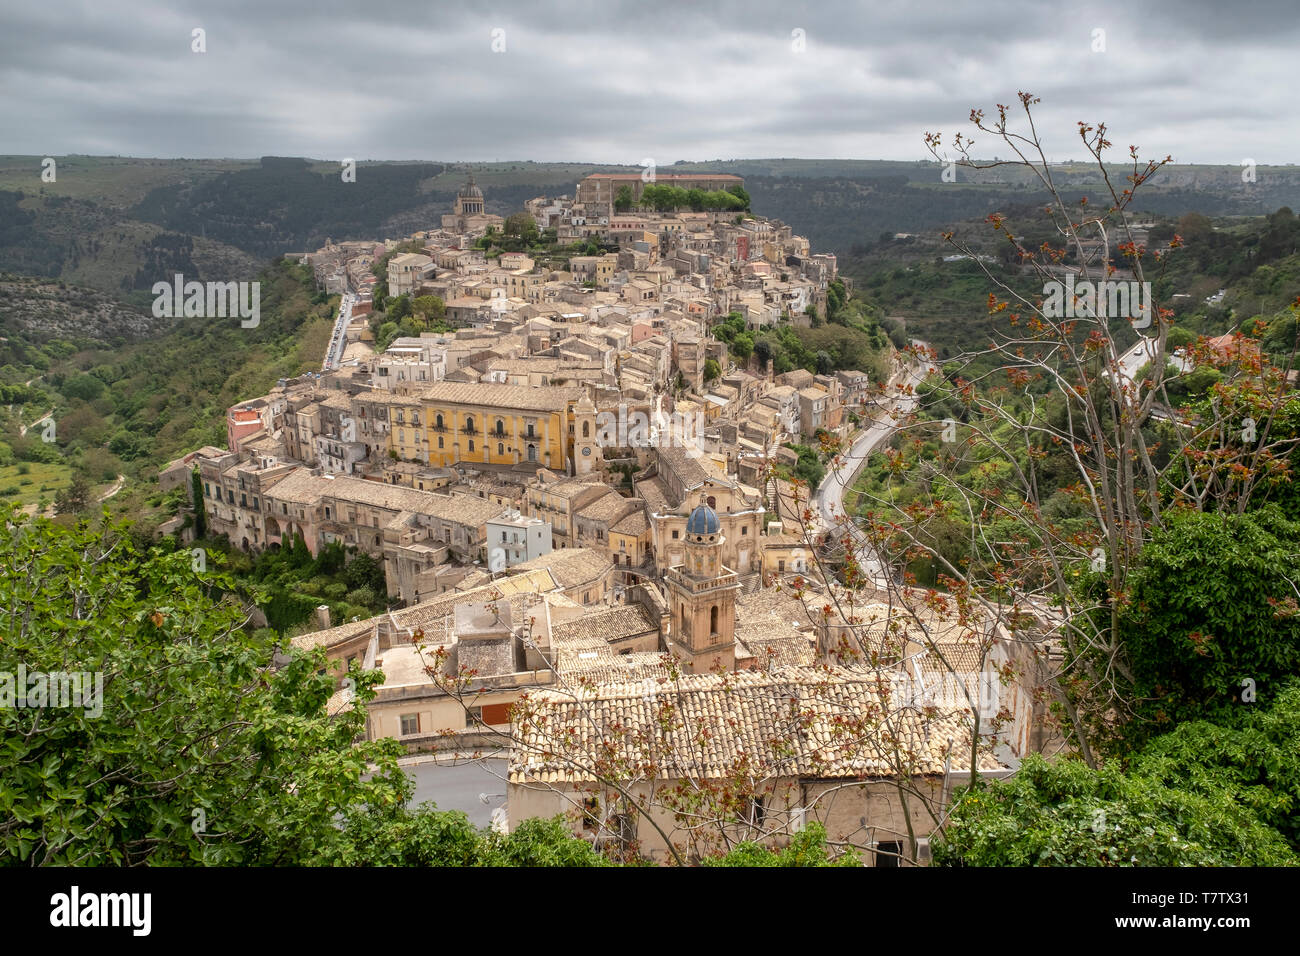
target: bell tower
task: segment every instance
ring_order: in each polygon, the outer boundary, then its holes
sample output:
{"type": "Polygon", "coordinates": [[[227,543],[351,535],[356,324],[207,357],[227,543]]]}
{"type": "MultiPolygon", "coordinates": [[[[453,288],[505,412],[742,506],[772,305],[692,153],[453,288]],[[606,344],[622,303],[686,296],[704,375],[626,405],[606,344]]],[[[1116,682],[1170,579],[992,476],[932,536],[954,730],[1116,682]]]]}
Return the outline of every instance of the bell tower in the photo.
{"type": "Polygon", "coordinates": [[[670,647],[687,673],[707,673],[719,667],[731,672],[735,667],[735,600],[741,588],[736,573],[722,564],[721,551],[724,540],[717,515],[701,495],[701,502],[690,514],[686,522],[685,564],[670,568],[665,576],[670,598],[671,621],[668,640],[670,647]]]}
{"type": "Polygon", "coordinates": [[[603,466],[603,453],[600,447],[596,422],[596,409],[589,396],[584,395],[573,408],[573,417],[572,466],[574,475],[586,475],[603,466]]]}

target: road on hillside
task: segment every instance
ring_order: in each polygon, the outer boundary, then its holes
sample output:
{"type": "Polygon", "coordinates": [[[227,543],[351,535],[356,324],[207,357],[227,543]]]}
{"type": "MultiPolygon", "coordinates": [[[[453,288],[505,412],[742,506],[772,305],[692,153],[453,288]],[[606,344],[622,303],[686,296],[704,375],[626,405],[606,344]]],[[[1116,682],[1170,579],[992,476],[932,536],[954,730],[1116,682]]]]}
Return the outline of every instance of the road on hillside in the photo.
{"type": "MultiPolygon", "coordinates": [[[[1137,343],[1118,357],[1117,362],[1122,377],[1131,383],[1140,369],[1155,358],[1156,342],[1155,337],[1140,337],[1137,343]]],[[[1186,360],[1167,351],[1165,360],[1181,372],[1190,371],[1190,365],[1186,360]]]]}
{"type": "Polygon", "coordinates": [[[840,518],[846,514],[843,497],[871,453],[884,443],[897,430],[896,421],[916,408],[918,402],[913,390],[935,366],[926,361],[918,359],[891,380],[887,393],[877,403],[878,409],[871,422],[854,440],[847,453],[842,453],[828,471],[815,496],[815,513],[824,529],[846,529],[857,545],[856,557],[863,574],[880,587],[887,586],[888,580],[885,567],[863,533],[852,521],[842,523],[840,518]]]}

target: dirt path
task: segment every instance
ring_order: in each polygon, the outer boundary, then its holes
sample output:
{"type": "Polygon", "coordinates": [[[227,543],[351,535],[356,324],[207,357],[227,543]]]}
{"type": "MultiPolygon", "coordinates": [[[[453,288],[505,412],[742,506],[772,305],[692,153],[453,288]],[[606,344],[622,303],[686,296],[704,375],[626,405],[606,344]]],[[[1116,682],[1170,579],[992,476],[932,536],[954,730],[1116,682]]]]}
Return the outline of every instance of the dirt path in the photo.
{"type": "Polygon", "coordinates": [[[121,489],[126,479],[125,474],[118,474],[117,478],[109,490],[97,497],[96,501],[104,501],[115,496],[121,489]]]}

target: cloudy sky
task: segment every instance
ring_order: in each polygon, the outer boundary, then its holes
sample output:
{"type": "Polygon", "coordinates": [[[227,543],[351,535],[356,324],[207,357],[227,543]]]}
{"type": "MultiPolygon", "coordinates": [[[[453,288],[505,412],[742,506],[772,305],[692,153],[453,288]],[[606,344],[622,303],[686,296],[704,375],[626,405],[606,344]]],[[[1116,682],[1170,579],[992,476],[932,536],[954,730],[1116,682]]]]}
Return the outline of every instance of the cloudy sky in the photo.
{"type": "Polygon", "coordinates": [[[970,108],[1013,102],[1021,88],[1043,97],[1038,116],[1054,159],[1082,156],[1074,126],[1080,120],[1107,122],[1118,161],[1131,143],[1187,163],[1300,162],[1297,51],[1300,47],[1300,10],[1294,0],[1196,0],[1082,5],[1009,0],[828,3],[772,0],[615,2],[445,2],[441,0],[213,0],[202,2],[40,0],[6,4],[0,15],[0,153],[47,155],[78,153],[168,157],[310,156],[316,158],[567,161],[630,163],[756,157],[928,159],[921,140],[925,131],[965,132],[970,108]],[[206,53],[192,52],[194,29],[205,30],[206,53]]]}

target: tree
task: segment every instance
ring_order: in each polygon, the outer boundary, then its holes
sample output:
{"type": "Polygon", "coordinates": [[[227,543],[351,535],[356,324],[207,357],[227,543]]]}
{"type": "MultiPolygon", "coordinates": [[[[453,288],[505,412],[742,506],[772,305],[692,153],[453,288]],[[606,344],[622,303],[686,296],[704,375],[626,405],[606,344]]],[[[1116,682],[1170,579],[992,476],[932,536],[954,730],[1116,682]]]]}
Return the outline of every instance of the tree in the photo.
{"type": "Polygon", "coordinates": [[[704,382],[712,382],[721,377],[721,369],[718,362],[711,358],[705,360],[704,375],[704,382]]]}
{"type": "MultiPolygon", "coordinates": [[[[887,495],[857,501],[872,548],[908,559],[926,554],[938,562],[945,600],[967,602],[998,622],[1011,639],[1045,660],[1047,634],[1064,650],[1065,661],[1047,682],[1058,716],[1087,765],[1099,765],[1099,751],[1121,746],[1118,730],[1136,715],[1134,656],[1122,626],[1142,550],[1175,510],[1243,511],[1275,481],[1292,446],[1270,431],[1284,392],[1282,371],[1255,359],[1234,363],[1198,418],[1161,423],[1152,413],[1158,402],[1169,406],[1165,385],[1169,310],[1154,302],[1123,301],[1118,294],[1066,304],[1058,264],[1075,255],[1080,283],[1106,280],[1110,267],[1129,269],[1139,287],[1157,288],[1169,255],[1150,255],[1132,237],[1129,214],[1136,193],[1167,161],[1141,161],[1132,148],[1127,187],[1115,182],[1103,156],[1110,146],[1105,125],[1080,124],[1079,134],[1103,181],[1103,202],[1066,202],[1041,149],[1031,115],[1036,97],[1020,94],[1024,125],[1017,128],[1002,105],[991,120],[979,109],[970,115],[977,130],[1006,142],[1017,159],[978,163],[969,156],[971,140],[959,134],[952,143],[957,163],[979,168],[1014,164],[1026,168],[1051,198],[1044,211],[1062,244],[1025,245],[1001,213],[986,220],[994,236],[1014,246],[1021,269],[1042,283],[1042,295],[1026,292],[1022,279],[998,271],[952,232],[945,239],[975,263],[991,284],[989,342],[953,361],[937,388],[965,412],[960,424],[917,413],[900,422],[903,436],[887,456],[887,495]],[[926,543],[925,528],[942,517],[957,517],[970,531],[965,552],[957,562],[926,543]],[[1148,334],[1154,359],[1149,376],[1132,381],[1118,363],[1137,333],[1148,334]],[[1095,235],[1119,260],[1091,265],[1083,244],[1095,235]]],[[[926,143],[939,160],[945,147],[939,134],[927,134],[926,143]]],[[[1204,348],[1191,361],[1203,365],[1213,359],[1204,348]]]]}
{"type": "Polygon", "coordinates": [[[963,797],[953,810],[952,821],[934,848],[935,863],[975,866],[1062,865],[1174,865],[1189,866],[1295,865],[1300,862],[1300,829],[1291,806],[1300,778],[1300,751],[1293,745],[1300,728],[1300,682],[1292,681],[1275,695],[1275,704],[1236,715],[1232,726],[1192,720],[1149,742],[1124,770],[1117,762],[1095,771],[1074,760],[1049,763],[1034,754],[1013,780],[988,785],[963,797]]]}
{"type": "Polygon", "coordinates": [[[1120,632],[1131,661],[1134,719],[1126,729],[1129,739],[1141,739],[1180,722],[1201,718],[1213,721],[1228,720],[1236,710],[1271,701],[1287,678],[1300,670],[1300,608],[1293,582],[1300,579],[1300,527],[1271,507],[1242,514],[1186,511],[1170,514],[1141,550],[1120,621],[1120,632]]]}
{"type": "Polygon", "coordinates": [[[631,187],[627,185],[623,185],[619,189],[614,203],[616,211],[623,213],[628,211],[631,207],[633,203],[633,199],[631,187]]]}
{"type": "MultiPolygon", "coordinates": [[[[315,673],[324,666],[324,656],[296,654],[283,668],[271,665],[276,648],[245,631],[246,615],[238,603],[219,599],[234,583],[216,569],[195,573],[189,551],[139,553],[122,525],[63,528],[43,519],[27,519],[14,508],[0,524],[0,548],[7,556],[0,573],[0,673],[88,673],[95,690],[81,698],[81,706],[30,705],[0,708],[0,762],[6,769],[0,851],[7,861],[32,865],[294,864],[319,862],[338,851],[350,820],[368,809],[402,806],[411,786],[395,763],[398,750],[392,742],[354,743],[364,730],[364,711],[358,707],[329,718],[324,712],[336,678],[315,673]]],[[[358,699],[366,700],[380,674],[355,674],[358,699]]]]}
{"type": "Polygon", "coordinates": [[[390,302],[387,311],[387,316],[390,321],[397,322],[412,314],[412,303],[409,295],[401,295],[394,299],[390,302]]]}
{"type": "Polygon", "coordinates": [[[55,509],[58,514],[78,514],[86,510],[91,502],[91,486],[82,473],[75,472],[68,485],[55,494],[55,509]]]}
{"type": "Polygon", "coordinates": [[[531,214],[524,212],[519,212],[508,217],[504,225],[504,235],[518,237],[526,243],[534,242],[538,238],[539,232],[535,221],[531,214]]]}
{"type": "Polygon", "coordinates": [[[379,594],[386,593],[386,578],[383,565],[367,553],[362,552],[355,555],[347,564],[343,571],[343,578],[349,589],[368,588],[379,594]]]}
{"type": "Polygon", "coordinates": [[[441,298],[432,295],[418,296],[410,302],[413,313],[423,316],[426,322],[436,323],[444,319],[446,314],[445,304],[441,298]]]}

